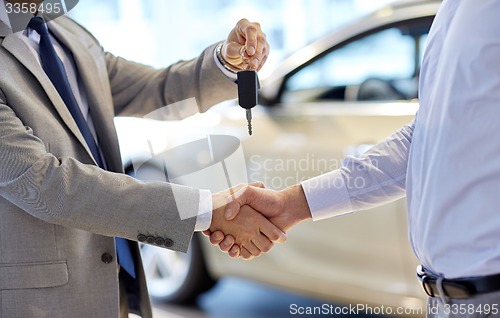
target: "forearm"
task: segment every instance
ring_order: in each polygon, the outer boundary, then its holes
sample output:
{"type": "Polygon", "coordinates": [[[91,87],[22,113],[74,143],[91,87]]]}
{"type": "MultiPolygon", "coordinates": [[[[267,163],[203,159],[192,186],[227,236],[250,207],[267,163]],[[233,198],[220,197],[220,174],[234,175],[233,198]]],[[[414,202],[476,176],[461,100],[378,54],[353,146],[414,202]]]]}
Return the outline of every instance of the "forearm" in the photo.
{"type": "Polygon", "coordinates": [[[304,182],[302,184],[314,220],[318,220],[355,211],[374,207],[400,198],[405,195],[406,174],[408,157],[413,131],[413,123],[404,127],[384,141],[373,147],[364,154],[358,158],[348,157],[344,162],[342,168],[304,182]]]}
{"type": "Polygon", "coordinates": [[[185,251],[194,230],[194,218],[182,219],[176,203],[192,206],[183,207],[196,213],[197,209],[198,191],[183,188],[162,183],[142,183],[125,175],[103,171],[97,167],[83,164],[71,158],[62,158],[60,161],[48,155],[38,160],[25,173],[10,181],[0,183],[0,195],[27,213],[46,222],[84,230],[101,235],[122,237],[136,241],[138,234],[156,233],[161,237],[176,237],[174,249],[185,251]],[[172,192],[183,193],[178,197],[172,192]]]}
{"type": "Polygon", "coordinates": [[[302,185],[299,184],[289,187],[282,191],[284,195],[284,205],[283,209],[284,213],[288,214],[290,219],[289,220],[290,228],[297,224],[303,221],[308,220],[312,218],[311,211],[306,198],[302,185]]]}

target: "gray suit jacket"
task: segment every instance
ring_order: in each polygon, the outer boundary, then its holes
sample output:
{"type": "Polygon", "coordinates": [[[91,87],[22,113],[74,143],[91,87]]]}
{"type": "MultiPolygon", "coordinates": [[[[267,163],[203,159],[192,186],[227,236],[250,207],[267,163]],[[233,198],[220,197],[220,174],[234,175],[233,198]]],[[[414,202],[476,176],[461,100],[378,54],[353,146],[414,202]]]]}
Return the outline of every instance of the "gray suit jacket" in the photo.
{"type": "MultiPolygon", "coordinates": [[[[0,22],[0,318],[50,317],[107,318],[119,316],[118,270],[113,236],[118,236],[137,241],[141,234],[165,239],[169,249],[186,251],[193,233],[195,218],[181,220],[172,193],[173,185],[162,183],[142,183],[122,174],[122,166],[113,120],[114,115],[141,116],[168,104],[195,96],[202,112],[221,100],[235,97],[236,91],[235,84],[222,74],[213,61],[213,47],[208,48],[200,57],[191,61],[178,63],[166,69],[157,70],[116,57],[104,51],[94,37],[70,19],[63,17],[49,23],[49,27],[59,40],[73,53],[79,73],[88,94],[90,109],[104,156],[111,172],[100,170],[95,164],[79,130],[62,100],[39,64],[29,51],[25,43],[5,25],[0,22]]],[[[176,194],[192,204],[193,212],[198,210],[199,192],[195,189],[176,186],[176,194]]],[[[145,318],[152,315],[146,291],[142,302],[145,318]]],[[[142,289],[146,290],[143,270],[139,260],[138,278],[142,289]]],[[[139,255],[137,246],[134,246],[135,256],[139,255]]]]}

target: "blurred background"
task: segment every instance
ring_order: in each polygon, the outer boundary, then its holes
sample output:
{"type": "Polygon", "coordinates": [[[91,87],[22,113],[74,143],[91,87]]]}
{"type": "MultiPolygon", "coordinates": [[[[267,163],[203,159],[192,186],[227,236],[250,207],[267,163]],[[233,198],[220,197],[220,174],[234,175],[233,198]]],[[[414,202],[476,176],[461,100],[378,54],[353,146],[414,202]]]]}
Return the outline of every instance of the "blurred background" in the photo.
{"type": "MultiPolygon", "coordinates": [[[[196,57],[206,47],[225,38],[240,18],[261,23],[271,47],[271,54],[259,78],[271,77],[271,81],[261,89],[261,106],[254,108],[254,136],[247,136],[243,110],[234,105],[218,105],[208,112],[180,122],[156,123],[125,119],[116,121],[123,155],[140,148],[149,149],[145,141],[131,142],[136,136],[150,129],[149,137],[160,136],[161,141],[154,140],[155,149],[177,144],[180,137],[200,128],[203,134],[225,134],[239,137],[247,162],[250,181],[264,181],[271,187],[277,189],[337,168],[345,155],[358,155],[411,120],[417,108],[416,87],[419,66],[428,30],[439,1],[435,0],[410,1],[398,7],[382,9],[355,25],[344,28],[348,24],[394,1],[382,0],[82,0],[70,15],[92,32],[106,50],[130,60],[157,67],[196,57]],[[288,60],[288,56],[297,53],[302,53],[288,60]],[[324,40],[308,45],[319,38],[324,40]],[[307,163],[297,168],[296,163],[307,163]]],[[[188,254],[174,253],[144,244],[142,251],[150,292],[155,301],[155,317],[229,317],[292,317],[289,306],[315,307],[334,303],[338,306],[367,303],[380,306],[423,308],[425,299],[414,273],[416,261],[407,243],[405,201],[400,200],[387,206],[348,216],[315,223],[302,224],[291,232],[287,244],[251,262],[230,260],[196,234],[188,254]]],[[[145,167],[144,180],[157,180],[158,167],[145,167]]]]}
{"type": "Polygon", "coordinates": [[[79,3],[76,9],[71,12],[72,17],[89,29],[98,39],[106,50],[125,58],[157,67],[165,66],[182,59],[190,59],[198,55],[205,48],[211,44],[224,39],[240,18],[244,18],[261,23],[262,27],[268,38],[271,48],[271,54],[262,75],[273,70],[280,61],[286,56],[316,39],[354,19],[374,10],[392,0],[295,0],[213,0],[209,1],[195,0],[84,0],[79,3]],[[131,46],[127,38],[133,39],[135,44],[131,46]]]}

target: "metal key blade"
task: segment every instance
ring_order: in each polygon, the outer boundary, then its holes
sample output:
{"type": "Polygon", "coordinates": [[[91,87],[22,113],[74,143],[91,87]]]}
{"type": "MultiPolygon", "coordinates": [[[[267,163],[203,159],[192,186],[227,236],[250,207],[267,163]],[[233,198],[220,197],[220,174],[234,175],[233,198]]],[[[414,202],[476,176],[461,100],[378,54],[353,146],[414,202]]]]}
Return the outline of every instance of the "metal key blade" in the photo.
{"type": "Polygon", "coordinates": [[[249,135],[252,135],[252,110],[250,109],[246,109],[246,115],[248,126],[248,131],[249,135]]]}

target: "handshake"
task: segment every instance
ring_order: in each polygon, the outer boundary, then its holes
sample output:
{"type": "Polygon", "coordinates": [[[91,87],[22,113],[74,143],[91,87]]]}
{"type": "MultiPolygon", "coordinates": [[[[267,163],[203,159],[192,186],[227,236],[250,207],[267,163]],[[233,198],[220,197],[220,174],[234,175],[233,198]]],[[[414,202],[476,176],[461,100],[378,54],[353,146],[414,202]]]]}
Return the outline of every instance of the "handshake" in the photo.
{"type": "Polygon", "coordinates": [[[286,241],[286,232],[300,222],[311,218],[311,214],[301,185],[295,185],[284,190],[280,191],[265,189],[263,183],[255,183],[250,185],[240,185],[213,195],[213,213],[211,226],[204,234],[210,237],[211,244],[218,245],[221,250],[228,253],[231,258],[241,257],[245,259],[251,259],[271,250],[275,242],[282,243],[286,241]]]}

